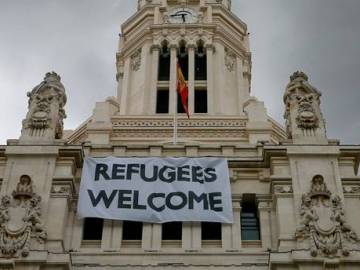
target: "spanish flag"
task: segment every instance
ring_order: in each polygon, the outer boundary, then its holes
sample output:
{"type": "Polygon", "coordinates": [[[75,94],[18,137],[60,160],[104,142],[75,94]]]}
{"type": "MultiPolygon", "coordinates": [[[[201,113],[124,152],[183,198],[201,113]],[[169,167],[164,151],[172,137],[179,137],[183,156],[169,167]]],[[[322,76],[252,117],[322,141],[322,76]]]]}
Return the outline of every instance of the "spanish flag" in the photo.
{"type": "Polygon", "coordinates": [[[188,87],[181,69],[179,62],[177,60],[177,90],[180,95],[182,103],[182,105],[188,117],[189,119],[190,117],[188,109],[188,87]]]}

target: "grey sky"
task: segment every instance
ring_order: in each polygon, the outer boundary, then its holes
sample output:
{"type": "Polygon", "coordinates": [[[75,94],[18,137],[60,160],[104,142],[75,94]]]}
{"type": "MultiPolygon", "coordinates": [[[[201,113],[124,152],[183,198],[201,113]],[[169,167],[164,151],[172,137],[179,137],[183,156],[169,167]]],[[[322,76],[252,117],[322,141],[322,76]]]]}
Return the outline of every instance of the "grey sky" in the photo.
{"type": "MultiPolygon", "coordinates": [[[[59,73],[66,88],[68,99],[66,110],[68,117],[65,121],[65,129],[74,129],[90,115],[96,101],[102,101],[108,96],[116,95],[115,66],[115,56],[120,26],[136,9],[137,0],[0,0],[0,144],[5,144],[7,138],[18,138],[20,134],[21,122],[27,112],[27,103],[26,92],[40,82],[47,71],[53,70],[59,73]]],[[[322,110],[326,118],[329,137],[341,139],[342,143],[360,143],[360,0],[233,0],[233,12],[248,24],[253,55],[253,69],[252,94],[265,102],[270,115],[283,124],[283,111],[282,94],[292,72],[300,69],[308,74],[312,84],[322,91],[322,110]]]]}

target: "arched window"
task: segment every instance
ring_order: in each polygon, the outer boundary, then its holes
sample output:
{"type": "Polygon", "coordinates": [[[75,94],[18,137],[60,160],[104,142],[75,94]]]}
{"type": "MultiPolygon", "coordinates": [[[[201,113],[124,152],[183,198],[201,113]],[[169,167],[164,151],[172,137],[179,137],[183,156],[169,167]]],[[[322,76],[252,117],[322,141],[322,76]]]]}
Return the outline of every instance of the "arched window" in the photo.
{"type": "Polygon", "coordinates": [[[201,40],[197,42],[197,46],[195,54],[195,80],[207,80],[207,62],[206,51],[204,47],[204,42],[201,40]]]}
{"type": "MultiPolygon", "coordinates": [[[[170,48],[169,50],[168,42],[166,40],[162,42],[159,57],[158,80],[158,81],[167,82],[170,80],[170,48]]],[[[169,87],[165,85],[166,86],[158,87],[157,91],[156,100],[156,113],[165,114],[169,113],[169,87]]]]}
{"type": "MultiPolygon", "coordinates": [[[[180,41],[179,46],[178,54],[177,55],[177,59],[185,79],[186,80],[188,80],[188,52],[186,46],[186,42],[184,41],[180,41]]],[[[177,93],[177,113],[185,113],[184,107],[183,107],[180,95],[181,94],[177,93]]]]}
{"type": "Polygon", "coordinates": [[[194,113],[208,113],[208,108],[207,104],[208,102],[207,93],[207,89],[206,85],[203,85],[202,82],[207,80],[207,62],[206,51],[204,47],[204,42],[201,40],[197,42],[195,54],[195,68],[194,66],[195,73],[195,77],[194,108],[194,113]]]}
{"type": "Polygon", "coordinates": [[[188,52],[186,47],[186,43],[185,41],[181,41],[179,44],[179,48],[177,58],[178,56],[178,61],[182,71],[186,81],[187,79],[188,81],[188,52]]]}
{"type": "Polygon", "coordinates": [[[260,240],[260,227],[258,215],[258,211],[255,194],[244,194],[242,200],[241,207],[242,205],[241,214],[241,234],[242,240],[260,240]]]}
{"type": "Polygon", "coordinates": [[[170,52],[167,40],[162,43],[162,45],[159,56],[159,61],[158,80],[161,81],[169,81],[170,79],[170,52]]]}

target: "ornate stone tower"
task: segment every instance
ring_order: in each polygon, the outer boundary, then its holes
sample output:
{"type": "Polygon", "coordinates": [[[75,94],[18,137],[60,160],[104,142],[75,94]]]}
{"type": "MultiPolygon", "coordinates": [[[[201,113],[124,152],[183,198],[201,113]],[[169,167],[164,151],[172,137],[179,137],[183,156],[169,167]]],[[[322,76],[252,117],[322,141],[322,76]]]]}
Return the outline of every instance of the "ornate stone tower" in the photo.
{"type": "Polygon", "coordinates": [[[250,91],[251,63],[251,56],[248,43],[247,26],[232,13],[230,1],[203,1],[199,0],[181,1],[163,1],[159,0],[145,1],[139,1],[137,13],[123,24],[117,57],[118,99],[120,103],[120,115],[154,115],[159,107],[158,102],[163,102],[164,91],[169,91],[169,101],[165,106],[171,115],[175,109],[173,100],[176,93],[176,61],[179,61],[189,85],[189,104],[190,114],[207,113],[211,115],[242,115],[244,102],[248,99],[250,91]],[[206,109],[198,110],[200,96],[207,99],[206,109]]]}
{"type": "Polygon", "coordinates": [[[97,103],[92,119],[86,123],[87,133],[83,127],[69,138],[73,143],[87,140],[101,144],[112,142],[159,142],[163,143],[171,141],[174,127],[173,116],[177,109],[177,134],[179,143],[190,143],[197,142],[216,143],[223,142],[232,143],[241,141],[255,144],[259,141],[277,142],[286,136],[280,126],[268,117],[263,103],[250,96],[251,60],[247,28],[246,24],[231,12],[231,1],[203,0],[138,0],[138,11],[122,25],[118,51],[116,55],[117,77],[118,84],[117,98],[111,98],[102,103],[97,103]],[[182,108],[176,89],[176,68],[178,62],[188,84],[189,92],[188,103],[190,119],[187,118],[182,108]]]}

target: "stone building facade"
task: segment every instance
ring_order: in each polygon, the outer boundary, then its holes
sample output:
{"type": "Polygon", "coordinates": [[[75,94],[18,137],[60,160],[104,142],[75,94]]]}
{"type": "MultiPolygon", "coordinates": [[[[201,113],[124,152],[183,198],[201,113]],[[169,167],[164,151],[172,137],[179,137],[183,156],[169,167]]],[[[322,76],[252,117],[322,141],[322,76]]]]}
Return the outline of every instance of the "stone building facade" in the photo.
{"type": "Polygon", "coordinates": [[[226,269],[255,270],[360,269],[360,263],[360,180],[357,175],[360,156],[360,147],[355,145],[341,145],[338,141],[327,138],[325,123],[320,104],[321,94],[311,83],[307,75],[296,71],[291,77],[284,94],[285,128],[270,118],[263,103],[251,95],[251,57],[246,24],[231,12],[231,0],[138,0],[138,11],[123,24],[116,59],[118,88],[117,96],[96,103],[92,115],[74,131],[62,130],[67,96],[59,75],[53,72],[46,74],[44,80],[29,93],[28,110],[19,139],[9,140],[6,146],[0,146],[0,183],[1,187],[0,218],[0,269],[56,270],[65,269],[85,270],[140,269],[226,269]],[[213,156],[226,158],[229,164],[234,218],[234,224],[188,222],[165,224],[154,224],[123,221],[77,218],[77,199],[84,157],[103,157],[107,156],[126,157],[204,157],[213,156]],[[177,104],[176,77],[176,64],[178,60],[188,83],[190,120],[177,104]],[[174,125],[173,116],[178,109],[176,144],[173,135],[174,125]]]}

